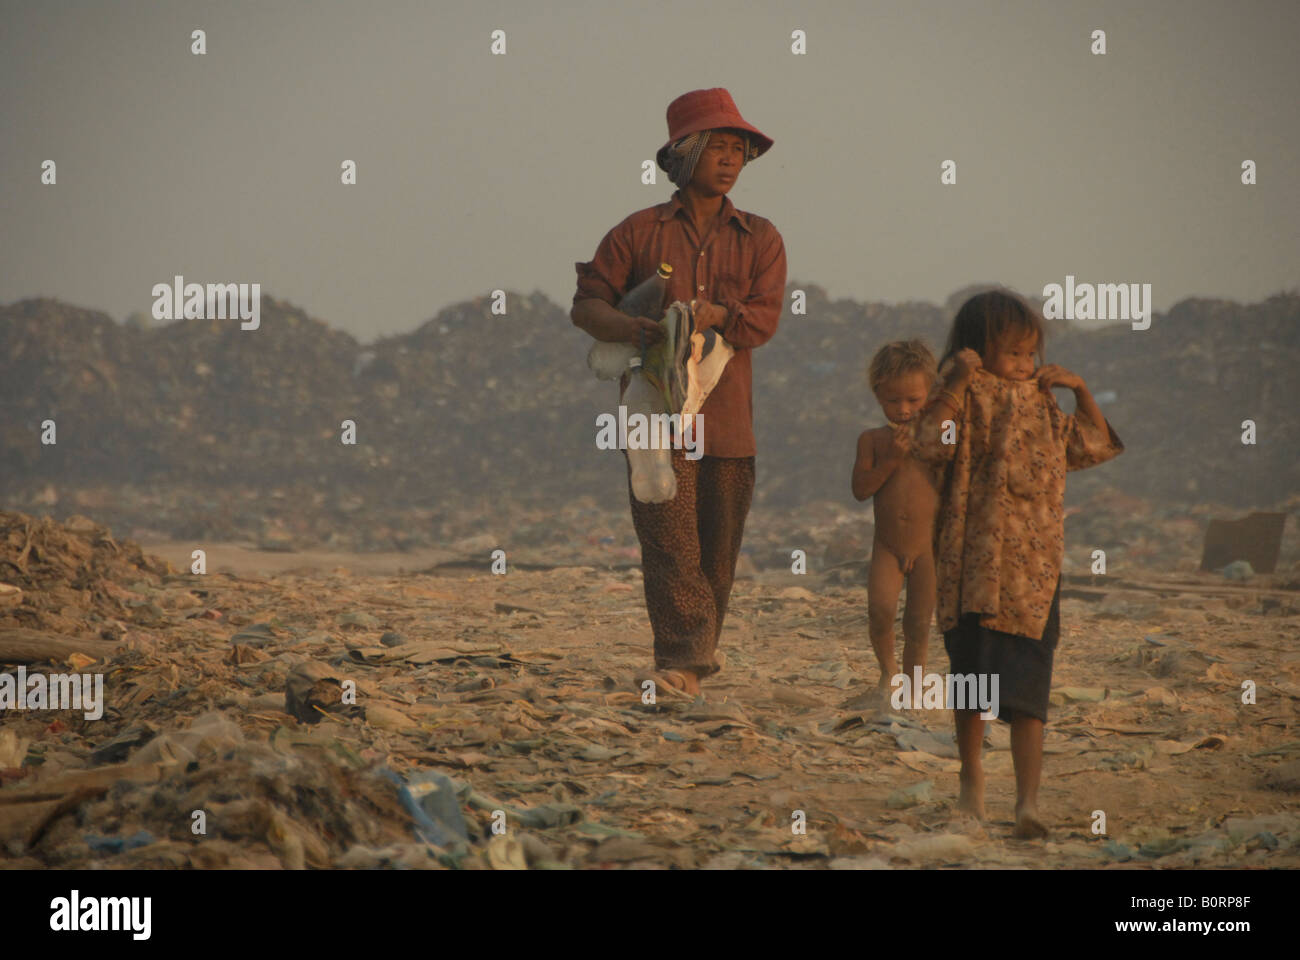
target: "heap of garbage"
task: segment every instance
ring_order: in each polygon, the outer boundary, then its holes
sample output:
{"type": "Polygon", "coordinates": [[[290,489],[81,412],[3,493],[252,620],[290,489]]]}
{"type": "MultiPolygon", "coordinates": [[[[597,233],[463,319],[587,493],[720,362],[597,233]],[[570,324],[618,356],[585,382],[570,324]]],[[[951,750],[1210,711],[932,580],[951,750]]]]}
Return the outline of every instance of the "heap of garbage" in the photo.
{"type": "MultiPolygon", "coordinates": [[[[593,525],[607,531],[592,545],[620,552],[635,544],[627,514],[626,468],[621,454],[596,448],[597,416],[616,407],[616,387],[590,378],[583,361],[591,341],[571,324],[565,310],[538,293],[508,296],[504,316],[486,298],[455,304],[410,333],[363,344],[289,304],[264,295],[257,331],[231,321],[183,320],[151,329],[45,298],[0,307],[0,444],[6,452],[0,504],[63,518],[83,514],[142,540],[241,541],[269,550],[399,550],[444,546],[494,533],[505,548],[522,542],[573,551],[593,525]]],[[[1182,564],[1201,536],[1191,525],[1253,509],[1283,511],[1300,486],[1300,415],[1289,398],[1300,355],[1300,295],[1284,294],[1250,305],[1203,299],[1184,300],[1140,331],[1124,323],[1086,332],[1061,321],[1050,322],[1046,357],[1082,374],[1128,448],[1125,457],[1070,478],[1066,503],[1082,523],[1120,530],[1168,568],[1182,564]]],[[[940,352],[952,314],[971,289],[957,292],[946,304],[833,301],[817,286],[790,284],[806,293],[806,313],[784,316],[777,336],[754,356],[759,475],[751,521],[783,544],[818,541],[829,508],[837,526],[858,524],[869,539],[870,509],[851,500],[849,481],[857,433],[884,420],[865,383],[865,365],[878,346],[891,339],[921,336],[940,352]]]]}

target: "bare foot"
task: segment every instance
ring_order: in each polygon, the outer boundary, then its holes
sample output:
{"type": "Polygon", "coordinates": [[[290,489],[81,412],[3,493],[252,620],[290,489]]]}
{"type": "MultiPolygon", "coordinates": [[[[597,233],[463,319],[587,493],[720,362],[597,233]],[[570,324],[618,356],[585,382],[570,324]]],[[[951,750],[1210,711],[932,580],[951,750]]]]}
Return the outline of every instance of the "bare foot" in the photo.
{"type": "Polygon", "coordinates": [[[1013,837],[1019,839],[1034,839],[1043,838],[1048,835],[1048,830],[1039,817],[1036,808],[1029,806],[1017,808],[1015,826],[1013,832],[1013,837]]]}
{"type": "Polygon", "coordinates": [[[887,708],[890,706],[892,695],[894,690],[890,678],[882,676],[880,680],[874,689],[874,692],[879,702],[882,706],[887,708]]]}
{"type": "Polygon", "coordinates": [[[880,705],[880,695],[878,687],[871,687],[840,704],[842,709],[867,711],[875,710],[880,705]]]}
{"type": "Polygon", "coordinates": [[[986,817],[984,805],[984,777],[982,770],[972,775],[963,774],[959,776],[960,788],[958,798],[954,806],[955,810],[972,816],[982,822],[986,817]]]}
{"type": "Polygon", "coordinates": [[[647,682],[654,684],[655,696],[678,701],[692,700],[698,693],[698,682],[694,692],[687,691],[688,682],[684,671],[656,671],[638,674],[635,681],[638,695],[644,700],[647,682]]]}
{"type": "Polygon", "coordinates": [[[697,696],[701,693],[698,677],[695,672],[687,669],[665,670],[661,675],[668,684],[674,688],[692,696],[697,696]]]}
{"type": "Polygon", "coordinates": [[[958,809],[954,806],[951,812],[951,817],[947,828],[949,832],[981,839],[987,839],[986,821],[972,813],[958,809]]]}

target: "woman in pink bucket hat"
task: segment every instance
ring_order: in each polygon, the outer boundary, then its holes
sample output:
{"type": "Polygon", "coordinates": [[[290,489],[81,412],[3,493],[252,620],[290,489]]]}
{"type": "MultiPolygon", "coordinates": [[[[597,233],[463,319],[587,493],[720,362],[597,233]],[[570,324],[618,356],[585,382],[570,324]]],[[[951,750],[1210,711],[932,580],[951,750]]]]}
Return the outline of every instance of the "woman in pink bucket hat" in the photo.
{"type": "Polygon", "coordinates": [[[752,351],[774,336],[785,297],[786,257],[782,236],[768,219],[736,209],[728,196],[745,165],[768,151],[774,142],[742,117],[727,89],[694,90],[673,100],[667,110],[668,140],[655,154],[658,165],[678,188],[668,201],[633,213],[604,235],[591,262],[576,264],[578,281],[571,314],[574,323],[599,341],[652,344],[663,337],[659,316],[629,317],[614,308],[621,298],[666,263],[672,267],[663,304],[693,301],[695,331],[715,330],[734,351],[697,415],[702,455],[676,449],[671,453],[677,493],[665,503],[641,503],[629,492],[634,525],[641,545],[646,604],[653,632],[657,681],[691,694],[699,693],[699,680],[721,669],[716,649],[726,611],[753,489],[755,446],[752,421],[752,351]]]}

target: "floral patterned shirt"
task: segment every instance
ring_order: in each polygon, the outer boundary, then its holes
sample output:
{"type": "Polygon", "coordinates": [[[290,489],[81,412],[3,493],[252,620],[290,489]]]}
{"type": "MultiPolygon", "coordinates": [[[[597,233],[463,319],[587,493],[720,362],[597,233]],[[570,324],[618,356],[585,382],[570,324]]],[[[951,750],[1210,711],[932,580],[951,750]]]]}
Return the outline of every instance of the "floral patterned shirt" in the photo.
{"type": "Polygon", "coordinates": [[[1065,414],[1035,380],[1013,381],[976,368],[964,399],[964,410],[954,418],[948,404],[938,402],[940,382],[912,426],[913,453],[921,460],[944,469],[935,534],[938,626],[943,631],[954,629],[963,613],[979,613],[983,627],[1034,638],[1043,636],[1064,559],[1064,496],[1066,472],[1098,465],[1122,453],[1124,446],[1108,423],[1102,429],[1084,417],[1065,414]],[[954,420],[945,439],[943,421],[954,420]]]}

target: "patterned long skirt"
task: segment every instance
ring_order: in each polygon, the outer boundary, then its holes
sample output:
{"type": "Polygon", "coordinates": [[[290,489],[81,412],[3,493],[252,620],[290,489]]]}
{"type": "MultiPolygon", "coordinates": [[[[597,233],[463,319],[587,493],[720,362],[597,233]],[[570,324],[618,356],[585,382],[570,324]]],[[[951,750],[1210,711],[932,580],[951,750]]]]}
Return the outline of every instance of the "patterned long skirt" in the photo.
{"type": "Polygon", "coordinates": [[[641,546],[646,604],[654,636],[656,669],[689,669],[704,677],[720,670],[715,653],[727,607],[755,480],[754,458],[719,458],[706,456],[688,461],[683,450],[672,450],[672,462],[678,489],[672,501],[656,504],[639,503],[631,493],[629,464],[629,494],[634,525],[641,546]]]}

